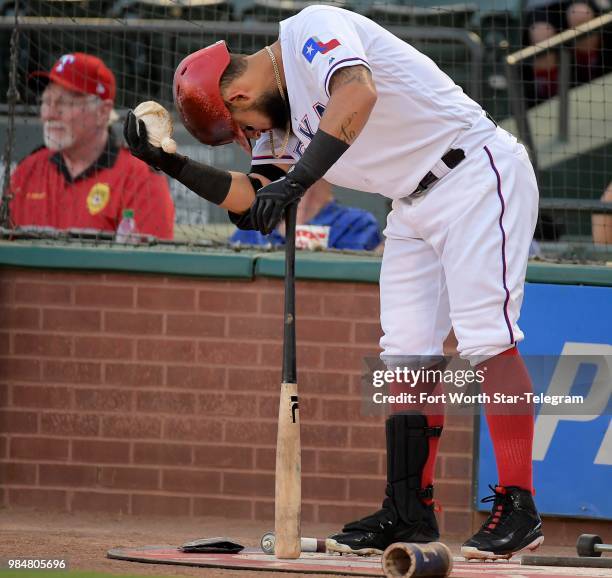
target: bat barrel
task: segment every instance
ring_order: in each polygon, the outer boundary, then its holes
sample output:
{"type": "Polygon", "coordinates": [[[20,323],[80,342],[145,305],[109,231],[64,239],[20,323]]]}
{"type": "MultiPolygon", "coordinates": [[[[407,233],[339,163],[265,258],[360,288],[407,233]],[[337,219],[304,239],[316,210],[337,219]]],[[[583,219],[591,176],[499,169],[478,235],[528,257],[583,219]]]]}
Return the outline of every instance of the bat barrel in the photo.
{"type": "Polygon", "coordinates": [[[294,559],[299,558],[301,550],[300,538],[301,492],[301,471],[299,409],[297,390],[297,384],[283,383],[281,386],[276,456],[275,521],[275,556],[280,559],[294,559]]]}
{"type": "Polygon", "coordinates": [[[453,562],[452,554],[447,546],[439,542],[425,544],[405,543],[398,542],[390,545],[384,552],[382,558],[382,567],[386,578],[423,578],[432,577],[443,578],[449,576],[452,570],[453,562]]]}

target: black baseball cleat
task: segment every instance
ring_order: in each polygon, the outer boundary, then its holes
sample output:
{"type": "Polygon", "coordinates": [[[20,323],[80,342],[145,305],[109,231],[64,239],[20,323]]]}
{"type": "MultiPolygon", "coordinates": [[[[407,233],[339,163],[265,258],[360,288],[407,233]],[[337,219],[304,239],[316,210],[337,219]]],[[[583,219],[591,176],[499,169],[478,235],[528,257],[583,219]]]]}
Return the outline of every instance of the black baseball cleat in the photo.
{"type": "Polygon", "coordinates": [[[419,502],[419,517],[406,523],[400,516],[394,504],[392,498],[388,497],[383,501],[383,507],[375,513],[360,520],[345,525],[340,533],[330,536],[326,541],[326,551],[362,555],[380,555],[390,545],[397,542],[423,543],[437,541],[439,537],[438,527],[432,505],[428,506],[422,503],[415,493],[413,498],[419,502]]]}
{"type": "Polygon", "coordinates": [[[433,490],[432,486],[420,488],[423,469],[429,455],[429,437],[439,437],[442,428],[427,427],[426,417],[420,414],[397,414],[388,418],[386,424],[387,446],[387,479],[386,496],[380,510],[362,519],[345,525],[340,533],[330,536],[326,541],[326,551],[351,554],[366,555],[382,554],[386,547],[395,542],[430,542],[439,540],[439,532],[433,508],[433,490]]]}
{"type": "Polygon", "coordinates": [[[483,499],[482,503],[493,502],[492,512],[479,531],[462,545],[461,552],[466,559],[479,559],[483,560],[508,559],[515,554],[525,550],[533,551],[543,543],[544,537],[541,529],[542,523],[535,506],[531,492],[515,486],[489,486],[495,493],[483,499]]]}

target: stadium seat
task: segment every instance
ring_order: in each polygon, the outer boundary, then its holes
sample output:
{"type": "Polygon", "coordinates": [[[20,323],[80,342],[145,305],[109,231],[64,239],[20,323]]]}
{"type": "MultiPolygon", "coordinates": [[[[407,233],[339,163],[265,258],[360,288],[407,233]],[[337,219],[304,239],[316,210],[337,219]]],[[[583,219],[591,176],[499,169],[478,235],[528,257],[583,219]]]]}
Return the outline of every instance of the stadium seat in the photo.
{"type": "Polygon", "coordinates": [[[482,21],[489,19],[500,21],[506,19],[508,25],[515,25],[520,18],[526,0],[473,0],[479,8],[474,14],[471,26],[474,28],[480,27],[482,21]]]}
{"type": "Polygon", "coordinates": [[[368,9],[366,14],[373,19],[382,23],[393,25],[464,27],[468,25],[473,15],[478,9],[478,5],[472,2],[451,3],[445,4],[443,0],[418,0],[404,3],[374,2],[368,9]]]}
{"type": "Polygon", "coordinates": [[[510,115],[510,107],[507,90],[505,63],[506,56],[522,47],[522,27],[520,15],[512,11],[495,13],[479,13],[477,18],[473,20],[473,29],[482,39],[484,46],[483,81],[482,93],[483,99],[483,105],[496,119],[502,119],[510,115]]]}
{"type": "Polygon", "coordinates": [[[110,5],[110,0],[25,0],[24,5],[26,15],[31,16],[54,17],[76,18],[95,17],[101,17],[105,16],[110,5]]]}
{"type": "Polygon", "coordinates": [[[233,6],[226,0],[118,0],[113,6],[110,13],[112,17],[118,18],[135,17],[149,19],[178,18],[186,20],[232,20],[233,6]]]}
{"type": "MultiPolygon", "coordinates": [[[[14,12],[15,6],[14,0],[0,0],[0,16],[14,16],[14,12]]],[[[19,11],[25,15],[25,11],[23,7],[24,6],[20,6],[21,10],[19,11]]]]}
{"type": "MultiPolygon", "coordinates": [[[[112,52],[115,56],[113,62],[118,79],[119,90],[118,101],[132,107],[137,102],[148,98],[162,101],[167,104],[171,101],[171,86],[174,69],[180,60],[179,55],[185,53],[180,38],[176,34],[154,35],[149,32],[143,32],[136,34],[128,34],[114,38],[112,52]]],[[[117,0],[109,12],[110,17],[121,19],[153,19],[157,20],[178,19],[192,21],[227,21],[232,19],[233,9],[227,0],[117,0]]],[[[207,44],[200,43],[198,48],[207,44]]]]}
{"type": "Polygon", "coordinates": [[[249,5],[241,10],[242,20],[254,20],[268,22],[276,22],[289,17],[297,13],[306,7],[313,4],[323,4],[337,6],[341,8],[349,8],[349,3],[345,0],[322,0],[318,2],[305,1],[301,0],[255,0],[249,5]]]}

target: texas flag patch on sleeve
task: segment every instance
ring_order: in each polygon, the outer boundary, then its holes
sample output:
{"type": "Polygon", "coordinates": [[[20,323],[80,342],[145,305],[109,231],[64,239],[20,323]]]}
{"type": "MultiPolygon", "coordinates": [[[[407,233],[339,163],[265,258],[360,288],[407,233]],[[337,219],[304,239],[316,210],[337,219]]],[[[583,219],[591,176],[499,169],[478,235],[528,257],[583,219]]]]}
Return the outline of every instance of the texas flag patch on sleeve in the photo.
{"type": "Polygon", "coordinates": [[[302,53],[303,55],[310,64],[318,53],[325,54],[334,49],[341,44],[337,39],[331,39],[330,41],[323,43],[316,37],[310,37],[303,46],[302,53]]]}

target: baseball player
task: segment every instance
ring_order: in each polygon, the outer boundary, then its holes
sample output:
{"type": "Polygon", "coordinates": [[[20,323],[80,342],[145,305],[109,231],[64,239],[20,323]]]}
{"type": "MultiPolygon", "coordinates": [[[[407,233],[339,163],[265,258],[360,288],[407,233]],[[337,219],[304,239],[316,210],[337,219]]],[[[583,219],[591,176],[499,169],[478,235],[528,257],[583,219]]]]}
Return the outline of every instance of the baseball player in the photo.
{"type": "MultiPolygon", "coordinates": [[[[309,186],[322,177],[334,184],[392,198],[380,282],[383,361],[392,367],[398,359],[442,356],[443,341],[453,326],[460,354],[475,364],[486,364],[484,392],[500,387],[517,394],[531,391],[531,382],[515,345],[524,338],[518,325],[529,247],[537,217],[538,193],[535,175],[524,147],[494,121],[428,58],[366,17],[341,9],[315,5],[280,23],[279,41],[252,55],[230,55],[223,41],[189,55],[175,70],[174,102],[185,126],[200,141],[213,146],[235,141],[250,151],[249,138],[256,139],[249,174],[224,171],[164,152],[147,141],[145,122],[129,114],[124,133],[134,155],[169,174],[206,199],[228,209],[231,220],[241,228],[269,233],[278,224],[286,207],[299,200],[309,186]]],[[[361,554],[380,553],[392,542],[429,542],[439,538],[433,503],[433,468],[444,418],[442,407],[397,406],[387,420],[387,488],[380,510],[347,526],[326,541],[329,550],[361,554]]],[[[528,408],[513,414],[487,407],[487,417],[497,460],[499,480],[490,499],[493,511],[481,529],[461,547],[465,558],[508,558],[520,550],[537,548],[542,542],[541,522],[533,500],[532,463],[533,416],[528,408]]]]}

